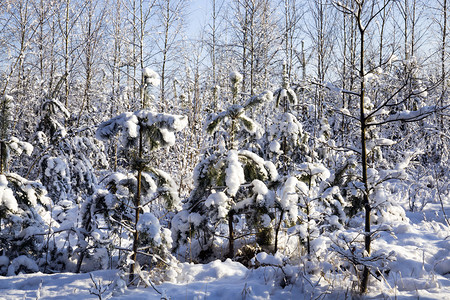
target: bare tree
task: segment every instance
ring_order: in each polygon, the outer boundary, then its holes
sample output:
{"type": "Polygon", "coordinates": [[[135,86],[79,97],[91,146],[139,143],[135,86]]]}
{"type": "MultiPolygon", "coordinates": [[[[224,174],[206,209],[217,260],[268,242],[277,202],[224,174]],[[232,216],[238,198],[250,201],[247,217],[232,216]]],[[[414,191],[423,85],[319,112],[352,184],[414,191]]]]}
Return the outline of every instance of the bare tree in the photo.
{"type": "Polygon", "coordinates": [[[285,0],[283,1],[284,27],[283,29],[284,33],[284,48],[287,71],[287,73],[289,80],[296,80],[293,77],[293,70],[295,70],[294,66],[298,64],[302,65],[302,61],[295,58],[298,58],[296,51],[297,48],[299,48],[301,42],[300,39],[300,23],[303,17],[304,13],[301,8],[301,6],[298,0],[285,0]]]}
{"type": "Polygon", "coordinates": [[[209,25],[209,37],[206,41],[209,46],[210,50],[211,71],[213,95],[213,100],[211,108],[214,112],[218,107],[218,85],[219,87],[218,78],[218,59],[220,32],[219,16],[223,10],[224,2],[219,3],[215,0],[213,0],[212,3],[211,23],[209,25]]]}
{"type": "Polygon", "coordinates": [[[160,20],[160,24],[162,31],[162,42],[158,43],[161,56],[160,62],[161,66],[160,73],[161,77],[160,96],[160,102],[159,107],[161,111],[167,111],[168,107],[167,99],[167,88],[166,86],[170,77],[168,75],[168,71],[170,64],[174,59],[178,44],[178,39],[180,38],[183,27],[183,15],[188,3],[186,0],[167,0],[161,1],[158,2],[160,20]]]}
{"type": "Polygon", "coordinates": [[[113,63],[111,67],[112,75],[112,86],[111,97],[112,102],[110,110],[112,116],[117,113],[114,105],[118,100],[120,95],[121,81],[122,74],[121,73],[122,55],[123,48],[122,48],[124,28],[123,29],[122,6],[122,0],[116,0],[113,6],[114,10],[111,12],[112,18],[111,17],[112,25],[112,32],[114,43],[113,56],[113,63]]]}
{"type": "Polygon", "coordinates": [[[82,49],[82,64],[83,62],[85,80],[81,107],[78,115],[77,126],[80,122],[85,108],[88,111],[92,111],[91,102],[91,91],[93,78],[95,75],[95,71],[94,66],[98,64],[99,60],[99,46],[101,42],[102,34],[103,21],[106,13],[105,6],[101,7],[97,7],[98,2],[89,0],[85,3],[87,4],[86,14],[82,20],[81,28],[82,28],[84,39],[82,49]]]}
{"type": "Polygon", "coordinates": [[[23,94],[25,71],[24,67],[29,46],[37,30],[36,22],[34,22],[35,15],[29,5],[31,0],[20,0],[22,1],[6,2],[0,3],[0,11],[3,11],[2,17],[0,24],[3,34],[2,44],[7,47],[10,65],[8,70],[6,72],[4,82],[0,95],[4,96],[9,87],[10,82],[15,74],[17,79],[14,85],[15,88],[18,92],[23,94]]]}
{"type": "MultiPolygon", "coordinates": [[[[449,55],[447,50],[448,46],[447,43],[448,43],[447,39],[448,31],[448,5],[447,0],[437,1],[441,8],[441,22],[439,22],[441,31],[441,47],[440,52],[441,70],[442,92],[440,104],[442,108],[446,105],[445,100],[448,94],[447,90],[448,88],[448,81],[447,77],[448,75],[447,66],[447,62],[449,55]]],[[[444,116],[441,115],[440,120],[439,119],[441,130],[445,129],[444,122],[444,116]]]]}
{"type": "MultiPolygon", "coordinates": [[[[372,21],[386,8],[390,1],[386,1],[382,6],[377,5],[374,1],[355,0],[348,6],[344,5],[340,2],[334,4],[342,11],[349,14],[355,19],[358,28],[360,40],[359,48],[359,71],[360,83],[359,92],[355,93],[359,100],[359,108],[360,112],[359,117],[361,145],[361,165],[362,169],[363,199],[362,204],[365,210],[365,250],[370,256],[371,246],[371,205],[369,201],[369,188],[367,172],[368,166],[367,160],[366,131],[368,127],[368,123],[369,119],[365,111],[366,92],[365,87],[365,82],[364,78],[366,74],[365,56],[364,55],[366,50],[365,39],[366,30],[372,21]]],[[[361,293],[366,293],[369,279],[369,268],[365,265],[361,285],[361,293]]]]}
{"type": "MultiPolygon", "coordinates": [[[[313,44],[313,48],[315,49],[316,59],[316,73],[317,79],[320,83],[324,83],[331,64],[330,56],[333,51],[335,38],[335,32],[334,28],[336,20],[334,13],[334,10],[332,10],[331,1],[325,0],[316,0],[311,2],[310,3],[309,12],[313,21],[311,26],[307,26],[307,30],[313,44]]],[[[315,101],[315,112],[316,114],[315,119],[319,119],[322,117],[324,101],[324,94],[323,89],[319,86],[317,86],[315,101]]]]}
{"type": "Polygon", "coordinates": [[[66,108],[69,107],[69,99],[71,86],[70,85],[70,81],[72,76],[72,71],[74,71],[76,67],[75,67],[80,57],[77,53],[81,44],[81,43],[75,41],[76,31],[80,16],[85,10],[86,6],[73,0],[66,0],[58,6],[58,15],[57,19],[62,41],[61,47],[62,47],[61,51],[64,62],[64,97],[64,103],[66,108]]]}
{"type": "Polygon", "coordinates": [[[241,72],[244,77],[242,83],[242,91],[253,95],[257,90],[261,90],[268,87],[269,72],[273,69],[272,63],[278,51],[281,41],[274,31],[275,25],[277,21],[272,17],[274,15],[274,9],[268,0],[236,0],[232,2],[231,11],[233,16],[229,20],[232,30],[233,46],[241,64],[241,72]]]}

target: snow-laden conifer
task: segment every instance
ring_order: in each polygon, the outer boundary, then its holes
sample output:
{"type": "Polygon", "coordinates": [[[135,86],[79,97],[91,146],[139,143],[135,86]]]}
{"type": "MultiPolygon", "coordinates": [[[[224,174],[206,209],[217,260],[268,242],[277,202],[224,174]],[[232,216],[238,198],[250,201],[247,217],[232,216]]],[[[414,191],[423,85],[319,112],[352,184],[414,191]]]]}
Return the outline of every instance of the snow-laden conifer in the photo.
{"type": "MultiPolygon", "coordinates": [[[[161,226],[158,219],[151,213],[150,208],[161,200],[167,210],[179,208],[179,202],[177,186],[168,174],[152,165],[146,154],[159,148],[173,146],[175,142],[175,133],[183,129],[187,125],[188,119],[183,116],[159,113],[146,109],[133,112],[126,112],[101,123],[98,127],[96,133],[97,138],[101,140],[108,140],[120,135],[120,143],[126,153],[131,154],[129,162],[132,168],[137,174],[132,175],[118,181],[113,178],[109,192],[103,191],[98,196],[95,201],[103,205],[103,213],[106,217],[112,214],[112,218],[107,217],[106,222],[112,227],[122,227],[129,235],[128,243],[132,242],[132,249],[128,249],[131,256],[125,255],[125,265],[130,265],[130,281],[133,281],[136,266],[138,266],[138,252],[143,253],[154,263],[170,255],[169,249],[172,243],[168,230],[161,226]],[[120,217],[124,213],[128,216],[124,219],[120,217]],[[127,206],[121,205],[122,201],[126,201],[127,206]],[[125,211],[116,210],[121,206],[125,211]]],[[[143,78],[148,81],[144,85],[155,83],[156,74],[144,68],[143,78]]]]}
{"type": "Polygon", "coordinates": [[[243,130],[249,133],[255,133],[260,126],[245,113],[252,108],[272,100],[272,93],[267,91],[250,98],[242,106],[238,101],[239,83],[243,76],[233,71],[230,76],[233,93],[233,103],[224,111],[209,116],[204,127],[206,132],[210,134],[226,132],[224,146],[216,148],[214,152],[207,154],[197,165],[194,171],[194,188],[182,211],[173,218],[173,225],[174,240],[178,249],[185,249],[189,248],[190,254],[201,260],[208,261],[214,258],[223,247],[227,245],[227,256],[234,257],[236,249],[243,243],[238,236],[255,232],[257,237],[253,242],[257,242],[266,247],[270,247],[272,215],[269,211],[272,204],[274,194],[267,187],[279,177],[275,166],[255,153],[242,148],[237,134],[243,130]]]}
{"type": "Polygon", "coordinates": [[[47,195],[45,188],[38,181],[30,181],[14,173],[0,174],[0,218],[2,221],[0,235],[0,246],[4,257],[8,258],[8,264],[1,275],[15,275],[21,272],[27,273],[41,271],[45,270],[51,263],[48,255],[50,250],[49,246],[54,247],[53,243],[49,239],[48,233],[52,222],[52,216],[50,212],[51,204],[51,200],[47,195]]]}

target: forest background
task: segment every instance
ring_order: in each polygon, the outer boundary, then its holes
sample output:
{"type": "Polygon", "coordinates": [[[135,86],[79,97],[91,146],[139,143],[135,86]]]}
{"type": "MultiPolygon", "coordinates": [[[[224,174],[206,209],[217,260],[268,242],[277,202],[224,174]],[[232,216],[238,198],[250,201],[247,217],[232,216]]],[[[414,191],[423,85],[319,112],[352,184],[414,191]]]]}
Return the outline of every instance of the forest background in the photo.
{"type": "Polygon", "coordinates": [[[255,254],[282,251],[290,259],[305,259],[312,270],[323,268],[324,248],[346,261],[332,270],[357,276],[357,290],[365,294],[370,276],[379,278],[386,270],[391,254],[383,251],[372,254],[371,244],[378,234],[391,231],[393,221],[406,220],[405,211],[420,212],[427,204],[436,203],[441,227],[448,231],[449,175],[449,68],[448,6],[446,0],[423,1],[231,0],[227,1],[139,0],[80,1],[4,0],[0,4],[0,162],[1,274],[15,275],[21,271],[76,272],[119,267],[131,272],[130,282],[139,271],[138,260],[150,270],[165,270],[172,260],[203,262],[229,257],[248,265],[255,254]]]}

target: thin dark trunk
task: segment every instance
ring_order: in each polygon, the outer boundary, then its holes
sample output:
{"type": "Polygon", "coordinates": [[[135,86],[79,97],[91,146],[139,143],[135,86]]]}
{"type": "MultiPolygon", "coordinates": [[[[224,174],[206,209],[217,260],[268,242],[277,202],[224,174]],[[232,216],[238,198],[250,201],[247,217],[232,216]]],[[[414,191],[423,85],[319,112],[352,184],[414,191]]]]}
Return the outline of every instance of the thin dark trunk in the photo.
{"type": "Polygon", "coordinates": [[[134,202],[135,210],[135,219],[133,239],[133,245],[132,250],[133,248],[132,260],[133,262],[130,268],[129,282],[131,283],[133,281],[135,274],[134,270],[137,261],[138,241],[139,238],[138,225],[140,214],[141,192],[142,170],[140,164],[142,159],[143,151],[143,135],[141,130],[139,133],[139,141],[138,164],[137,185],[137,189],[135,197],[135,204],[134,202]]]}
{"type": "MultiPolygon", "coordinates": [[[[65,22],[65,28],[64,37],[65,41],[64,46],[64,55],[65,73],[69,75],[69,14],[70,0],[66,1],[65,22]]],[[[66,109],[68,107],[69,89],[69,76],[66,76],[64,82],[65,80],[65,105],[66,109]]]]}
{"type": "Polygon", "coordinates": [[[234,241],[235,241],[233,225],[234,215],[235,214],[233,210],[230,210],[228,213],[228,220],[229,238],[229,247],[227,257],[229,258],[233,258],[234,256],[234,241]]]}
{"type": "Polygon", "coordinates": [[[408,25],[408,0],[405,0],[404,3],[404,38],[405,56],[405,60],[409,59],[409,54],[408,47],[409,49],[408,42],[408,31],[407,33],[408,25]]]}
{"type": "Polygon", "coordinates": [[[273,253],[276,253],[278,249],[278,236],[281,226],[282,221],[284,216],[284,210],[282,210],[280,215],[280,219],[277,225],[275,233],[275,242],[274,249],[273,253]]]}
{"type": "Polygon", "coordinates": [[[4,158],[3,154],[5,149],[4,150],[5,145],[4,147],[4,142],[2,141],[0,141],[0,174],[3,174],[4,172],[4,158]]]}
{"type": "MultiPolygon", "coordinates": [[[[371,207],[369,202],[368,193],[367,165],[366,137],[366,122],[364,106],[365,90],[364,75],[364,53],[365,49],[364,40],[365,29],[360,27],[360,39],[361,37],[360,46],[360,79],[361,77],[360,86],[360,115],[361,137],[361,153],[362,175],[364,188],[363,195],[363,203],[365,211],[365,251],[370,255],[370,246],[371,242],[370,229],[370,219],[371,207]]],[[[369,277],[369,270],[367,266],[364,266],[364,268],[361,286],[361,292],[362,294],[367,292],[367,289],[369,277]]]]}
{"type": "MultiPolygon", "coordinates": [[[[447,0],[443,0],[443,20],[444,18],[443,25],[442,40],[441,59],[442,91],[442,95],[440,100],[440,104],[442,108],[444,105],[445,93],[447,88],[446,85],[446,76],[445,67],[446,49],[447,27],[447,0]]],[[[444,128],[444,116],[442,113],[440,116],[440,126],[443,131],[444,128]]]]}
{"type": "Polygon", "coordinates": [[[164,112],[166,110],[165,95],[166,68],[167,60],[167,56],[169,45],[169,37],[170,15],[170,1],[166,0],[166,9],[164,35],[164,41],[163,56],[161,74],[161,86],[160,97],[161,112],[164,112]]]}
{"type": "Polygon", "coordinates": [[[311,245],[310,232],[310,222],[311,220],[309,208],[309,203],[306,204],[307,222],[308,222],[307,227],[307,251],[308,259],[310,259],[311,255],[311,248],[310,243],[311,245]]]}

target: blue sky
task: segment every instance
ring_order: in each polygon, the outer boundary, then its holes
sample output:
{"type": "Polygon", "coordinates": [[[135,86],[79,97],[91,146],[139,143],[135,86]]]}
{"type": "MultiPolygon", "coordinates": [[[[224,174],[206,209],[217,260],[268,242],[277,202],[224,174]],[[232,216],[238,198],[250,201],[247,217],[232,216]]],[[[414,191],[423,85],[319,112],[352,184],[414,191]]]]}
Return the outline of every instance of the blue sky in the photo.
{"type": "Polygon", "coordinates": [[[189,34],[195,33],[194,34],[199,32],[203,26],[205,26],[207,21],[211,14],[210,10],[211,10],[211,0],[191,0],[190,3],[188,20],[187,21],[189,25],[189,34]]]}

